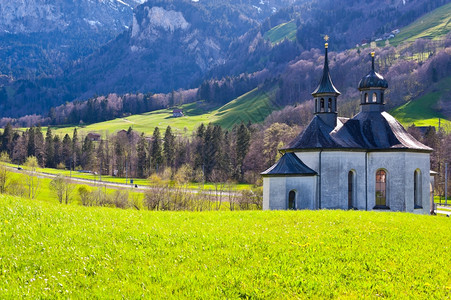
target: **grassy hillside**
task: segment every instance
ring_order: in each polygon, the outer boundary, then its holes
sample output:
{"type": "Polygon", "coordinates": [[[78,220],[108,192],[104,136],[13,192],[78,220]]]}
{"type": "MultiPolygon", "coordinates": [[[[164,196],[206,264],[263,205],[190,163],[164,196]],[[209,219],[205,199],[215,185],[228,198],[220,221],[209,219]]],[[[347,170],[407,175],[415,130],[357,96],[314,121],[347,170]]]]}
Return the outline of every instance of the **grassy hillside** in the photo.
{"type": "MultiPolygon", "coordinates": [[[[407,103],[390,112],[393,116],[399,120],[403,125],[407,127],[413,124],[417,126],[434,126],[438,127],[439,123],[439,119],[442,126],[451,130],[451,123],[444,114],[440,112],[440,98],[443,102],[443,95],[451,93],[451,77],[447,77],[439,82],[431,88],[431,90],[423,96],[407,103]]],[[[445,99],[448,106],[450,99],[445,99]]]]}
{"type": "Polygon", "coordinates": [[[434,39],[442,37],[451,31],[451,3],[450,3],[438,8],[422,17],[417,20],[411,24],[401,29],[400,33],[394,38],[390,40],[390,44],[395,46],[402,42],[413,42],[419,38],[423,38],[434,39]]]}
{"type": "Polygon", "coordinates": [[[297,29],[295,20],[292,20],[292,21],[280,24],[280,25],[274,27],[268,31],[264,34],[264,38],[270,40],[272,44],[276,44],[280,42],[286,38],[286,39],[291,40],[295,40],[296,38],[296,31],[297,29]]]}
{"type": "MultiPolygon", "coordinates": [[[[124,118],[120,118],[109,121],[93,124],[81,127],[76,126],[80,132],[86,134],[89,132],[109,133],[113,133],[122,129],[126,130],[130,127],[139,132],[143,132],[147,135],[151,135],[155,127],[166,128],[169,124],[177,133],[183,133],[185,128],[189,133],[202,123],[206,124],[211,123],[221,124],[225,129],[231,129],[234,124],[246,123],[250,121],[253,123],[261,122],[276,108],[270,100],[270,95],[275,91],[262,91],[257,88],[241,96],[221,107],[217,108],[212,107],[203,102],[199,102],[183,105],[182,107],[185,117],[175,118],[172,115],[172,109],[163,109],[138,115],[134,115],[124,118]]],[[[60,128],[55,128],[55,132],[61,134],[72,133],[75,127],[64,127],[60,128]]]]}
{"type": "Polygon", "coordinates": [[[143,298],[164,299],[197,298],[201,299],[224,298],[373,298],[377,297],[398,298],[446,298],[451,296],[451,263],[449,239],[450,218],[423,216],[404,213],[383,213],[347,211],[200,212],[153,212],[54,205],[17,198],[0,196],[0,298],[143,298]]]}

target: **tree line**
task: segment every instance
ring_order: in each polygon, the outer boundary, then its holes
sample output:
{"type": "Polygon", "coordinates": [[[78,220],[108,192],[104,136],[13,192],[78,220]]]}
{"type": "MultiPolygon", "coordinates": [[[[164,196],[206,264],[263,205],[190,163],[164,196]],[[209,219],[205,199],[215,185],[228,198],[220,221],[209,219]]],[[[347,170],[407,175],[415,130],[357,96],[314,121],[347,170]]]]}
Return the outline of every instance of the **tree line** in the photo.
{"type": "Polygon", "coordinates": [[[218,125],[210,124],[206,125],[202,124],[190,134],[186,132],[177,136],[169,125],[164,131],[156,127],[151,137],[137,132],[131,128],[103,137],[94,134],[80,135],[76,127],[71,135],[67,134],[62,136],[54,134],[50,126],[46,130],[38,126],[33,126],[22,132],[14,130],[11,124],[7,125],[1,135],[0,151],[6,154],[14,164],[24,164],[28,157],[35,157],[40,167],[90,171],[98,174],[134,178],[146,178],[153,174],[157,174],[184,182],[192,181],[199,182],[225,182],[229,181],[254,183],[259,180],[258,174],[274,163],[277,157],[277,147],[287,142],[296,135],[301,127],[276,123],[266,127],[262,125],[240,124],[227,131],[218,125]],[[271,149],[257,150],[263,140],[263,146],[271,149]],[[254,164],[255,158],[264,155],[254,164]]]}

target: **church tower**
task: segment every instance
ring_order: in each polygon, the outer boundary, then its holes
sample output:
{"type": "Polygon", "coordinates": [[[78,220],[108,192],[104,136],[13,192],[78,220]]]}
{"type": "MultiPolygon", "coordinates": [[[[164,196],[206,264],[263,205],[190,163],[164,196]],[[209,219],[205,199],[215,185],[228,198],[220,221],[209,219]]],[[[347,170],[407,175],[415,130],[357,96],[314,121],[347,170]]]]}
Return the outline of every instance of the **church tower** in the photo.
{"type": "Polygon", "coordinates": [[[325,48],[325,58],[322,78],[318,86],[312,93],[315,100],[315,110],[314,114],[317,116],[328,125],[334,129],[337,124],[337,98],[341,93],[337,90],[332,82],[329,71],[328,54],[328,37],[326,34],[325,41],[326,39],[325,48]]]}
{"type": "Polygon", "coordinates": [[[372,63],[372,68],[370,72],[360,80],[358,88],[361,93],[361,112],[368,112],[375,111],[379,112],[384,111],[384,92],[387,87],[388,89],[388,84],[384,77],[375,71],[375,53],[371,51],[372,63]]]}

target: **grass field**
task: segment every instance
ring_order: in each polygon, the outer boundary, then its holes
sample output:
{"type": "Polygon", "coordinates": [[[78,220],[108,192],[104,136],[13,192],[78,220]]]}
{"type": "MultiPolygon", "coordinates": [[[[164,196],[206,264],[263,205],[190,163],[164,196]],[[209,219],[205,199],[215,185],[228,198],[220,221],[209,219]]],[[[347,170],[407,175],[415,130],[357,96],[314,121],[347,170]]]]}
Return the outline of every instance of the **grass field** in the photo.
{"type": "MultiPolygon", "coordinates": [[[[78,127],[77,128],[81,134],[86,134],[90,132],[97,132],[106,135],[107,132],[112,133],[122,130],[126,130],[130,127],[139,132],[143,132],[147,135],[151,135],[155,127],[165,128],[169,125],[177,134],[185,134],[185,127],[188,135],[202,123],[206,124],[211,123],[219,124],[225,128],[230,129],[236,124],[251,122],[256,123],[262,122],[271,112],[277,108],[270,100],[270,96],[274,91],[267,92],[257,89],[255,89],[218,108],[214,108],[203,102],[190,103],[182,106],[185,116],[178,118],[172,117],[172,109],[163,109],[138,115],[134,115],[124,118],[120,118],[109,121],[78,127]]],[[[63,135],[67,133],[71,135],[75,127],[62,127],[60,128],[54,128],[54,132],[63,135]]]]}
{"type": "Polygon", "coordinates": [[[0,195],[0,298],[138,298],[167,299],[194,298],[201,299],[224,298],[288,299],[299,298],[388,298],[443,299],[451,296],[451,263],[449,238],[450,218],[421,216],[405,213],[386,213],[347,211],[297,211],[201,212],[154,212],[55,205],[0,195]]]}
{"type": "Polygon", "coordinates": [[[264,34],[264,38],[269,40],[272,44],[276,44],[284,40],[285,39],[291,40],[295,40],[296,38],[296,29],[297,31],[296,23],[293,19],[292,21],[284,23],[274,27],[268,31],[264,34]]]}
{"type": "Polygon", "coordinates": [[[395,46],[403,42],[413,42],[417,39],[421,38],[436,39],[442,37],[451,31],[451,3],[449,3],[440,7],[420,18],[411,24],[401,29],[400,33],[394,38],[390,40],[390,44],[395,46]]]}
{"type": "Polygon", "coordinates": [[[447,77],[439,82],[437,84],[430,92],[425,95],[403,105],[390,112],[397,119],[406,127],[408,127],[413,124],[417,126],[435,126],[437,129],[439,124],[439,118],[441,124],[447,131],[451,131],[451,123],[444,115],[437,111],[437,106],[438,102],[443,95],[450,92],[451,88],[451,77],[447,77]]]}

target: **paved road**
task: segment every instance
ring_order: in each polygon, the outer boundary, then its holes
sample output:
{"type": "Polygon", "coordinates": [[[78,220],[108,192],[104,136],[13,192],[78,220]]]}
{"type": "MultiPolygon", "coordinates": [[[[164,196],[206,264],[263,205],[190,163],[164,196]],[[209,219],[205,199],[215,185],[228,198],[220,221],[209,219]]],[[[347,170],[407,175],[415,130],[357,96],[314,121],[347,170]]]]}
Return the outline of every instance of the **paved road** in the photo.
{"type": "Polygon", "coordinates": [[[451,207],[447,206],[449,207],[441,206],[437,206],[436,209],[436,213],[439,214],[444,214],[450,216],[451,216],[451,211],[447,210],[442,210],[445,209],[451,209],[451,207]]]}
{"type": "MultiPolygon", "coordinates": [[[[134,187],[134,185],[129,184],[117,183],[105,181],[100,181],[88,179],[79,178],[75,177],[70,177],[64,176],[74,182],[86,184],[92,186],[105,186],[110,188],[119,189],[132,189],[138,192],[143,192],[153,189],[149,186],[142,186],[134,187]]],[[[201,192],[214,195],[230,196],[228,195],[242,195],[238,192],[232,192],[220,191],[209,190],[201,192]]],[[[48,173],[40,172],[35,173],[40,177],[54,178],[58,175],[48,173]]],[[[23,169],[19,170],[15,167],[6,166],[12,171],[18,173],[29,173],[31,172],[23,169]]],[[[193,189],[185,189],[185,191],[192,193],[197,193],[200,191],[193,189]]]]}

